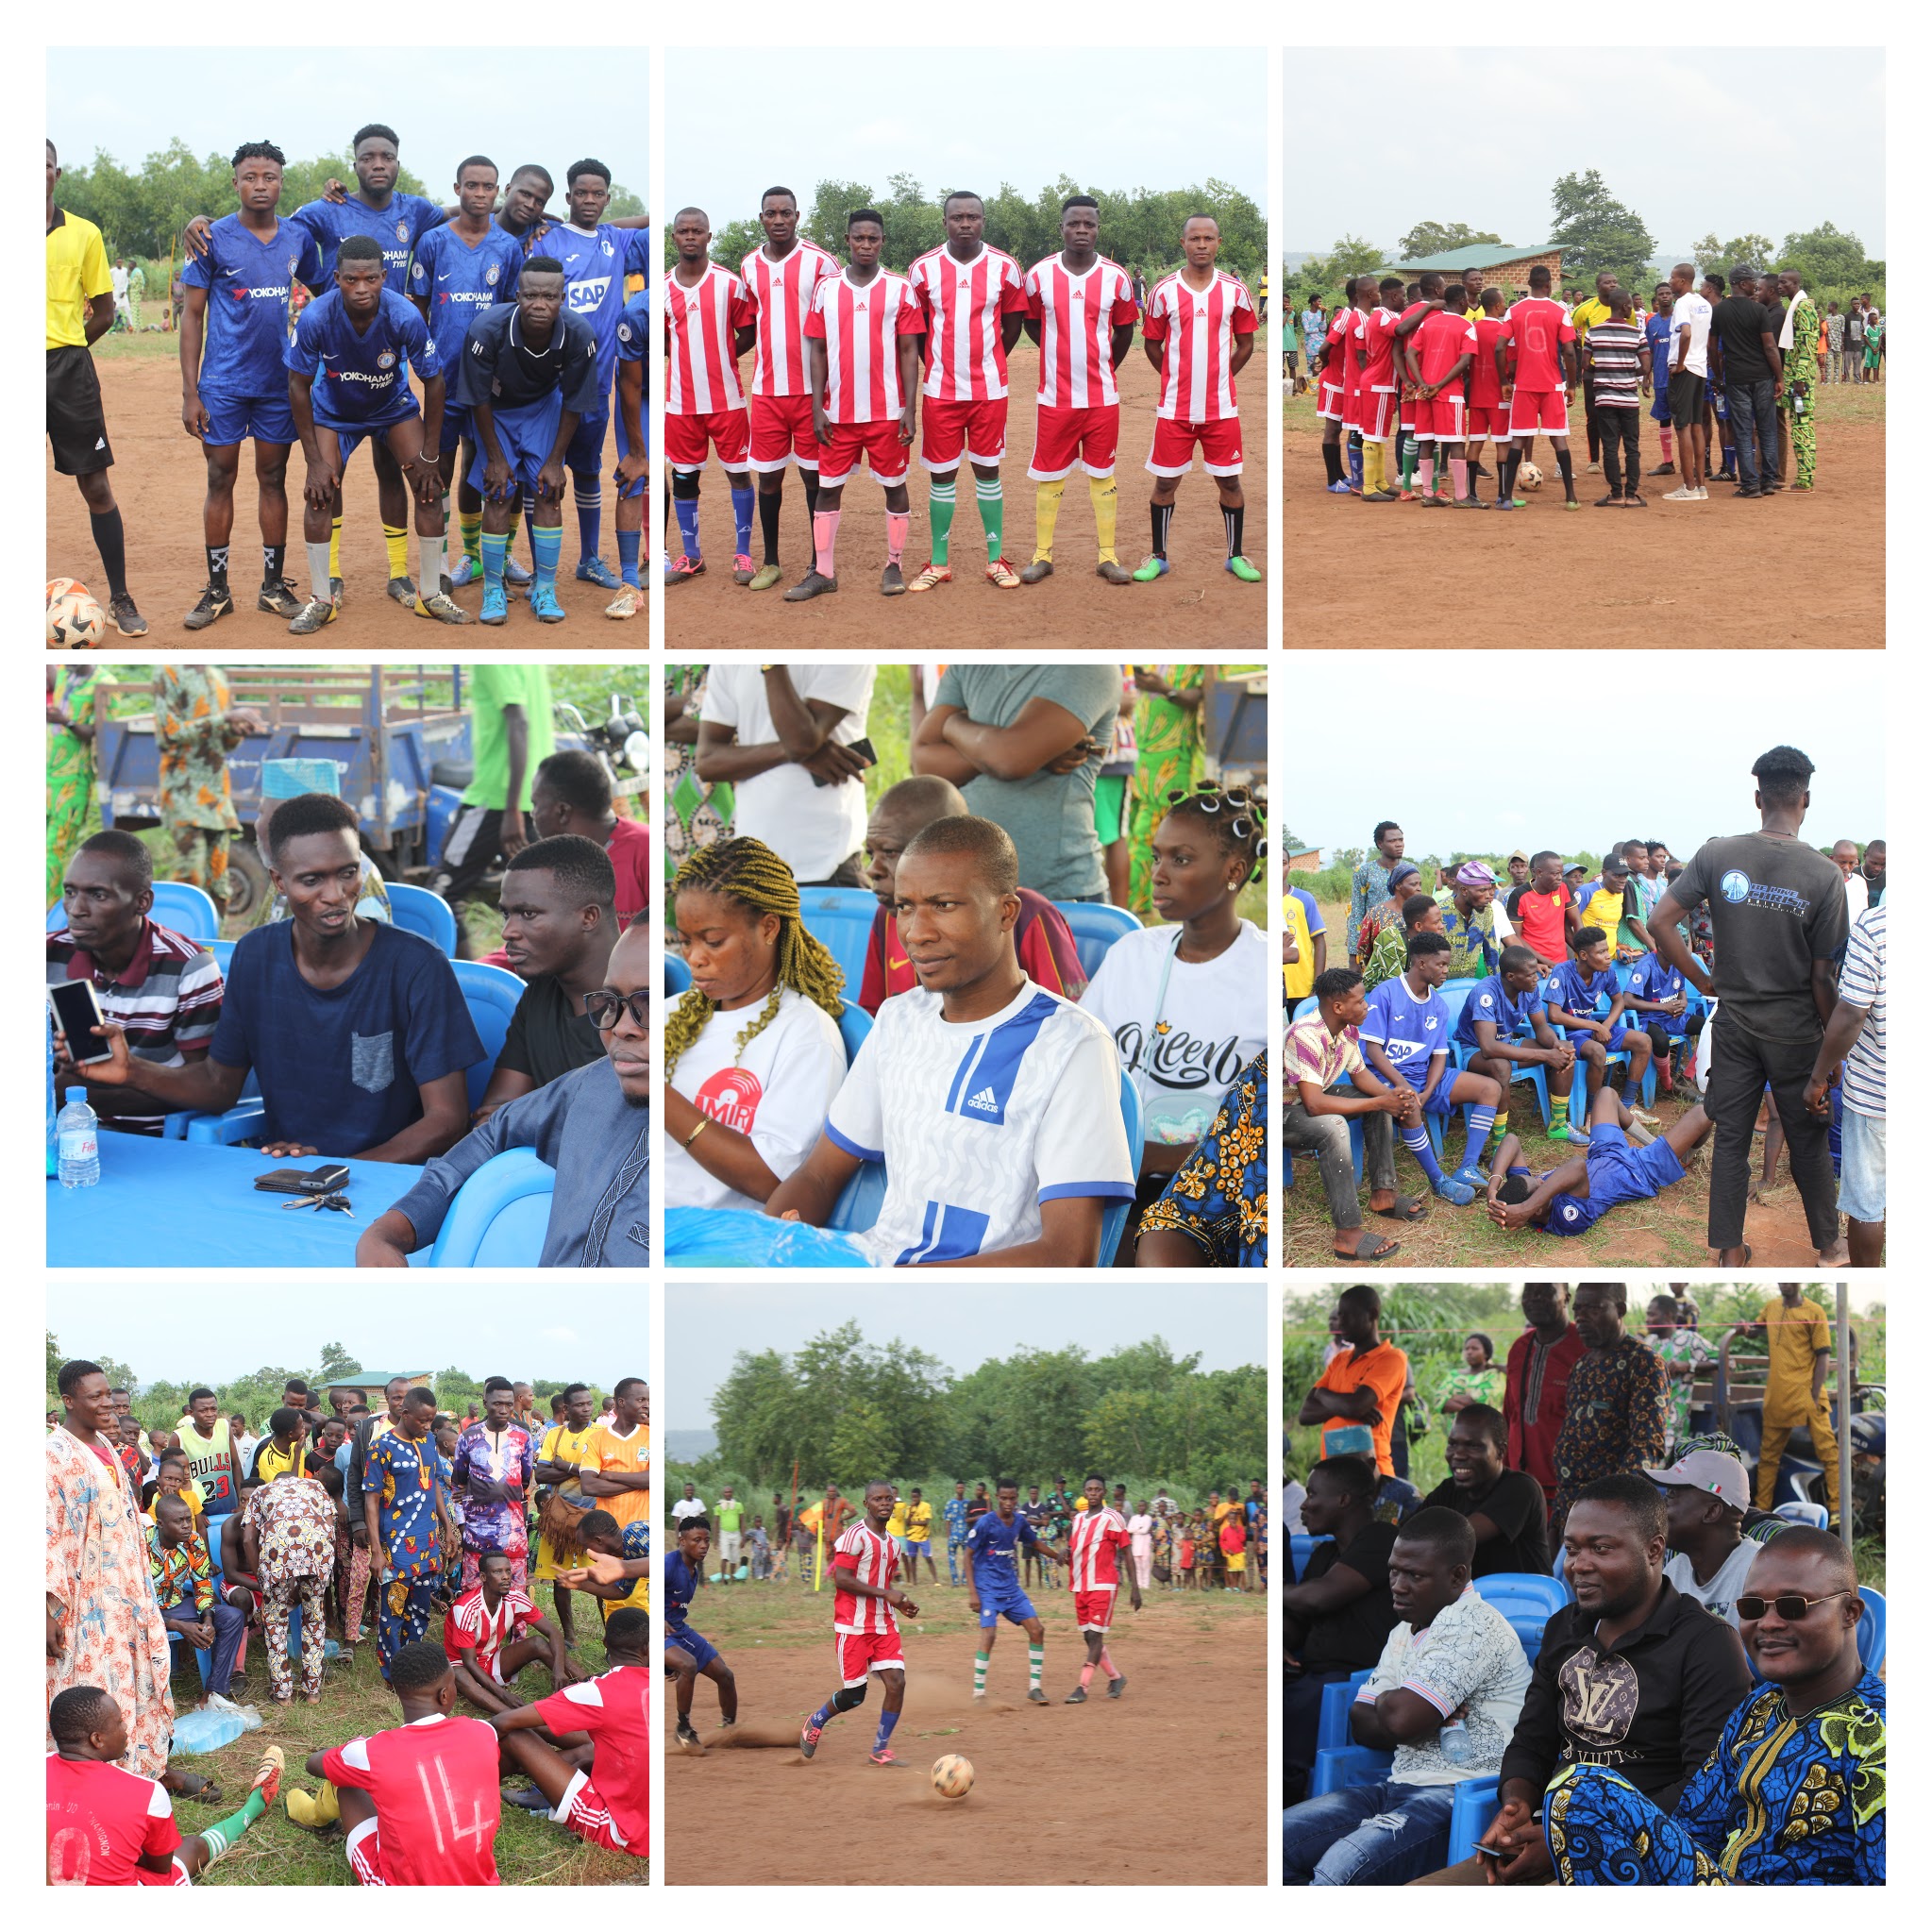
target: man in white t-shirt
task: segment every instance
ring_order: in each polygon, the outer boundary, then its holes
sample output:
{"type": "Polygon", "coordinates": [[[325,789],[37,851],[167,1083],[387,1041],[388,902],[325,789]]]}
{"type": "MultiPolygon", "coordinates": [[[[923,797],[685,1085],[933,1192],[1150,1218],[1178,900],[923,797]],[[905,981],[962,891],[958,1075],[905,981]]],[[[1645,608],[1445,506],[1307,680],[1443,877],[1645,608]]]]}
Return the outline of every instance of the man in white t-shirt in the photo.
{"type": "Polygon", "coordinates": [[[706,1515],[706,1505],[702,1500],[696,1497],[694,1485],[687,1483],[683,1487],[683,1496],[672,1504],[670,1512],[674,1525],[680,1525],[689,1518],[700,1517],[706,1515]]]}
{"type": "Polygon", "coordinates": [[[1860,856],[1856,841],[1841,838],[1834,844],[1830,856],[1844,879],[1848,921],[1856,920],[1869,907],[1869,891],[1867,882],[1859,869],[1860,856]]]}
{"type": "Polygon", "coordinates": [[[757,838],[781,857],[800,886],[858,886],[867,809],[862,774],[875,760],[851,747],[864,740],[876,671],[871,665],[815,662],[787,666],[718,660],[710,668],[697,749],[697,774],[705,784],[728,783],[735,790],[735,833],[757,838]]]}
{"type": "Polygon", "coordinates": [[[1714,1451],[1694,1451],[1668,1469],[1647,1469],[1642,1472],[1665,1490],[1668,1554],[1663,1575],[1679,1591],[1739,1628],[1735,1600],[1764,1544],[1742,1537],[1742,1522],[1751,1500],[1748,1472],[1738,1458],[1714,1451]]]}
{"type": "Polygon", "coordinates": [[[865,1161],[884,1163],[886,1194],[873,1229],[856,1237],[882,1265],[1098,1266],[1103,1207],[1133,1199],[1134,1169],[1118,1106],[1119,1062],[1104,1028],[1075,1005],[1030,982],[1018,964],[1011,934],[1019,911],[1017,858],[1011,838],[989,819],[937,819],[911,841],[898,862],[896,912],[900,938],[918,985],[884,1002],[831,1109],[825,1133],[798,1171],[771,1196],[765,1212],[824,1226],[847,1184],[865,1161]]]}
{"type": "Polygon", "coordinates": [[[1692,264],[1681,262],[1672,269],[1670,280],[1673,294],[1671,317],[1672,334],[1668,399],[1676,436],[1681,481],[1679,491],[1669,493],[1667,500],[1705,500],[1707,457],[1705,419],[1706,379],[1708,372],[1707,347],[1713,306],[1696,288],[1696,271],[1692,264]]]}

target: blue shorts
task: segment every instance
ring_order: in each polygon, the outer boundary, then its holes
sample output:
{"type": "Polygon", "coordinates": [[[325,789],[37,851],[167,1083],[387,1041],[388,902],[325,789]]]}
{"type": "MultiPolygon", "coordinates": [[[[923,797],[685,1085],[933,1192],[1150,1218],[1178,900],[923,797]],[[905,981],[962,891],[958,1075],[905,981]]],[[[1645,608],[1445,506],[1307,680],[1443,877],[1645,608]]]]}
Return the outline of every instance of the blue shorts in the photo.
{"type": "Polygon", "coordinates": [[[1001,1616],[1018,1625],[1036,1620],[1037,1612],[1024,1592],[1016,1589],[996,1601],[982,1590],[980,1594],[983,1606],[979,1615],[979,1626],[983,1629],[993,1628],[1001,1616]]]}
{"type": "Polygon", "coordinates": [[[687,1625],[675,1629],[665,1626],[664,1638],[666,1646],[676,1645],[689,1654],[700,1672],[720,1655],[714,1645],[687,1625]]]}
{"type": "Polygon", "coordinates": [[[1839,1210],[1852,1218],[1867,1224],[1882,1223],[1886,1218],[1886,1117],[1867,1116],[1846,1106],[1842,1111],[1840,1135],[1841,1147],[1839,1210]]]}
{"type": "Polygon", "coordinates": [[[345,470],[354,454],[363,441],[372,438],[382,440],[398,424],[418,418],[419,413],[412,395],[409,409],[380,422],[361,424],[352,428],[317,422],[318,432],[333,433],[337,441],[341,467],[345,470]]]}
{"type": "Polygon", "coordinates": [[[585,418],[580,421],[566,450],[564,459],[567,468],[583,476],[600,479],[606,431],[611,416],[606,412],[595,418],[585,418]]]}
{"type": "MultiPolygon", "coordinates": [[[[630,454],[622,411],[613,411],[611,420],[614,421],[617,454],[620,461],[630,454]]],[[[646,479],[640,477],[630,488],[620,493],[623,496],[642,496],[646,492],[646,479]]],[[[648,421],[647,413],[644,422],[647,453],[648,446],[648,421]]]]}
{"type": "Polygon", "coordinates": [[[1560,1193],[1551,1200],[1546,1226],[1549,1233],[1566,1236],[1583,1234],[1616,1204],[1655,1198],[1684,1176],[1685,1169],[1666,1140],[1659,1138],[1641,1148],[1629,1147],[1621,1129],[1600,1124],[1590,1130],[1590,1144],[1586,1155],[1588,1191],[1587,1199],[1560,1193]]]}
{"type": "Polygon", "coordinates": [[[445,401],[440,431],[439,454],[448,454],[458,450],[461,441],[467,438],[475,442],[471,413],[467,407],[445,401]]]}
{"type": "MultiPolygon", "coordinates": [[[[496,407],[493,412],[496,441],[511,469],[512,484],[527,490],[534,488],[539,473],[551,454],[563,411],[561,392],[555,392],[534,403],[512,408],[496,407]]],[[[483,492],[489,455],[479,437],[467,480],[479,493],[483,492]]]]}
{"type": "Polygon", "coordinates": [[[287,445],[298,440],[286,389],[277,396],[240,396],[205,387],[198,391],[210,425],[204,442],[207,446],[229,446],[244,441],[287,445]]]}
{"type": "Polygon", "coordinates": [[[1657,378],[1653,399],[1649,413],[1653,420],[1665,424],[1672,423],[1672,414],[1668,398],[1668,377],[1657,378]]]}
{"type": "Polygon", "coordinates": [[[1449,1097],[1460,1073],[1452,1057],[1444,1068],[1434,1088],[1423,1100],[1424,1114],[1434,1114],[1448,1117],[1453,1117],[1460,1109],[1449,1097]]]}

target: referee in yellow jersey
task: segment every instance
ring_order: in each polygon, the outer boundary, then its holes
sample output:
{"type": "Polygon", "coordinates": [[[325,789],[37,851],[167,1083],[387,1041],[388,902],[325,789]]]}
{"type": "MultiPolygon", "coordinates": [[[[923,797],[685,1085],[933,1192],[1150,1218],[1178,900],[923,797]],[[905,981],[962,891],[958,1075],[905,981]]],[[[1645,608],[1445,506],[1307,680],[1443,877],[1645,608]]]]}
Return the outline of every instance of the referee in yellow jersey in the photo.
{"type": "Polygon", "coordinates": [[[47,377],[47,432],[58,472],[75,477],[87,506],[109,589],[108,614],[121,634],[139,637],[148,630],[126,587],[123,524],[108,474],[113,461],[90,345],[111,328],[115,316],[112,277],[98,227],[54,204],[55,187],[61,174],[53,142],[46,143],[47,377]]]}

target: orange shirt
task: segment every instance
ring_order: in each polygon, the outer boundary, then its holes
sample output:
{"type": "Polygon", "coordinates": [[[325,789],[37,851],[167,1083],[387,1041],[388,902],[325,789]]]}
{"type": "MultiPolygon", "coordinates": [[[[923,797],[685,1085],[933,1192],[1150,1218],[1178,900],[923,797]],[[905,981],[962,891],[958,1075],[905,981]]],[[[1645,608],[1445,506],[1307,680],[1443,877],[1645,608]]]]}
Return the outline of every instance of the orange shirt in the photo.
{"type": "MultiPolygon", "coordinates": [[[[650,1467],[649,1426],[640,1422],[628,1437],[620,1434],[612,1422],[600,1420],[587,1432],[578,1467],[600,1474],[625,1475],[648,1471],[650,1467]]],[[[595,1498],[595,1504],[614,1518],[621,1528],[632,1520],[649,1521],[650,1493],[647,1488],[631,1488],[618,1495],[595,1498]]]]}
{"type": "MultiPolygon", "coordinates": [[[[1403,1351],[1384,1341],[1363,1356],[1351,1348],[1337,1354],[1324,1370],[1315,1386],[1344,1394],[1364,1386],[1372,1390],[1382,1419],[1372,1428],[1378,1472],[1388,1476],[1394,1473],[1390,1451],[1391,1432],[1408,1375],[1408,1359],[1403,1351]]],[[[1324,1425],[1324,1439],[1330,1431],[1358,1425],[1344,1419],[1333,1419],[1324,1425]]]]}

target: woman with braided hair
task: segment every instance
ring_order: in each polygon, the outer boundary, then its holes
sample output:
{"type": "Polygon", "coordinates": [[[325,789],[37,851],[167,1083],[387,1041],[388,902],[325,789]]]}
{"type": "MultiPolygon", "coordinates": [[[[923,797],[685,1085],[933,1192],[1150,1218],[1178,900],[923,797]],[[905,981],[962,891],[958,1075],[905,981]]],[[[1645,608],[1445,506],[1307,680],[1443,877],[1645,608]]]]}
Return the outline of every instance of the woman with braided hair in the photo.
{"type": "Polygon", "coordinates": [[[664,1033],[666,1205],[757,1210],[798,1166],[817,1139],[847,1067],[838,1027],[843,975],[826,948],[806,931],[794,876],[773,850],[758,840],[742,836],[700,848],[685,860],[673,882],[674,916],[694,983],[666,1019],[664,1033]]]}
{"type": "MultiPolygon", "coordinates": [[[[1171,1175],[1189,1159],[1242,1070],[1266,1046],[1270,993],[1267,936],[1239,914],[1239,892],[1258,875],[1266,848],[1264,821],[1246,789],[1224,790],[1212,781],[1170,791],[1152,835],[1148,878],[1151,904],[1165,923],[1125,936],[1110,947],[1080,1003],[1107,1028],[1140,1097],[1143,1117],[1134,1219],[1160,1195],[1171,1175]]],[[[1133,1224],[1116,1257],[1117,1265],[1133,1267],[1134,1230],[1133,1224]]]]}

